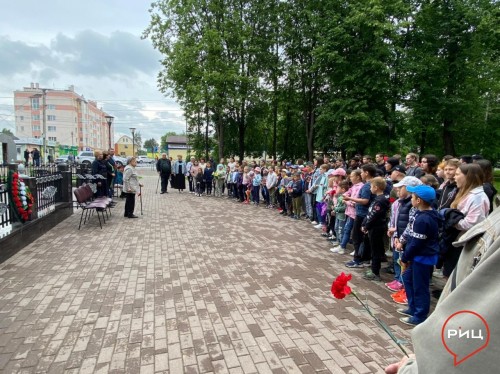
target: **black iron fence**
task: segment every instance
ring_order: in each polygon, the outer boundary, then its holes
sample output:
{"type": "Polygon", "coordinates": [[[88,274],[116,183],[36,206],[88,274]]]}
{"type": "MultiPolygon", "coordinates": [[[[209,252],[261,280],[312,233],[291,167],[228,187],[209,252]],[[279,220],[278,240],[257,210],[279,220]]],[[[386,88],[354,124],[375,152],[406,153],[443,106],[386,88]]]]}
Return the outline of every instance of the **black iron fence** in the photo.
{"type": "Polygon", "coordinates": [[[12,212],[9,207],[8,184],[9,168],[6,166],[0,166],[0,238],[4,237],[10,234],[12,230],[12,220],[13,222],[12,212]]]}

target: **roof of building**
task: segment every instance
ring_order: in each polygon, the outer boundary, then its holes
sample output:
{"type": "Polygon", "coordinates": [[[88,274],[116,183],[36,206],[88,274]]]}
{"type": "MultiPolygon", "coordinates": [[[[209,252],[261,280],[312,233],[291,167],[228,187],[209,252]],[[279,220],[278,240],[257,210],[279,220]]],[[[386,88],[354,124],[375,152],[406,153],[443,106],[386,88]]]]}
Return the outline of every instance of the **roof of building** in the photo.
{"type": "Polygon", "coordinates": [[[187,137],[185,136],[168,136],[166,140],[166,143],[175,143],[186,144],[187,142],[187,137]]]}

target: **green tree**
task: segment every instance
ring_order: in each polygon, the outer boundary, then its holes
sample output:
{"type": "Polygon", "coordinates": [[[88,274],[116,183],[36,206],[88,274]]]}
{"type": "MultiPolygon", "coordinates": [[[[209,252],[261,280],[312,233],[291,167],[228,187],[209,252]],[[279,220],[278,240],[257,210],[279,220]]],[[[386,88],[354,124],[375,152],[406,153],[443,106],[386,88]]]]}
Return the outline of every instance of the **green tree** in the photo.
{"type": "Polygon", "coordinates": [[[158,145],[158,142],[153,138],[149,139],[144,142],[144,148],[149,151],[154,152],[155,147],[159,146],[158,145]]]}
{"type": "Polygon", "coordinates": [[[419,12],[416,13],[409,52],[412,88],[407,106],[412,110],[412,125],[420,129],[419,140],[420,150],[424,153],[428,151],[456,155],[463,152],[477,152],[487,144],[499,144],[498,131],[498,122],[491,122],[491,113],[498,113],[499,105],[498,32],[499,10],[497,1],[479,0],[446,0],[440,1],[421,2],[419,12]]]}
{"type": "Polygon", "coordinates": [[[13,132],[9,129],[5,128],[3,128],[0,133],[12,136],[14,136],[13,132]]]}

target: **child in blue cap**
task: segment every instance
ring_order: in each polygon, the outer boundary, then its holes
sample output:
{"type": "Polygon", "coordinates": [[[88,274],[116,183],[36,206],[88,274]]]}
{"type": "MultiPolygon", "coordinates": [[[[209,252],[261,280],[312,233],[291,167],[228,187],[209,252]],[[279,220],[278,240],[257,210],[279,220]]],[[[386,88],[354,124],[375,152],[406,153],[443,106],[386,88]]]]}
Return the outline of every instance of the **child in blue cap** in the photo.
{"type": "Polygon", "coordinates": [[[403,280],[408,301],[408,309],[399,309],[397,312],[405,316],[399,320],[408,325],[415,326],[423,322],[428,317],[430,306],[429,275],[438,259],[439,247],[439,234],[440,218],[438,212],[431,207],[436,197],[435,191],[432,187],[425,185],[419,185],[417,186],[407,186],[407,191],[412,194],[412,204],[417,210],[414,220],[409,223],[410,232],[408,240],[400,259],[403,271],[403,280]]]}

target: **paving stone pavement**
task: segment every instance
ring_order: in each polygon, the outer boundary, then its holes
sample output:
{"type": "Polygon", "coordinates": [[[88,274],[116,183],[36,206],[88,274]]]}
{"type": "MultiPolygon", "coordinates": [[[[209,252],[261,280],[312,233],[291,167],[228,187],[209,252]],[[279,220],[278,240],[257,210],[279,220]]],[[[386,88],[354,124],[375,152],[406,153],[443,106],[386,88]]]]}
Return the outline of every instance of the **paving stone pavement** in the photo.
{"type": "MultiPolygon", "coordinates": [[[[79,213],[61,223],[0,265],[0,372],[5,373],[350,373],[376,373],[401,356],[398,348],[351,297],[336,301],[330,294],[331,281],[342,271],[349,270],[342,265],[350,256],[330,254],[328,244],[308,222],[291,220],[265,208],[238,204],[225,198],[203,197],[172,191],[165,195],[155,194],[157,178],[152,171],[143,170],[143,216],[135,220],[123,218],[123,200],[114,210],[111,218],[101,231],[95,218],[78,232],[79,213]]],[[[369,303],[373,310],[402,340],[409,340],[410,331],[399,322],[395,304],[389,301],[389,293],[382,285],[363,280],[360,271],[353,270],[352,285],[369,303]]],[[[139,198],[135,213],[140,215],[139,198]]]]}

